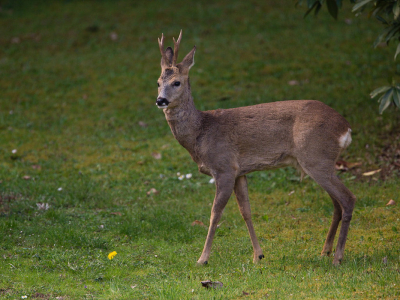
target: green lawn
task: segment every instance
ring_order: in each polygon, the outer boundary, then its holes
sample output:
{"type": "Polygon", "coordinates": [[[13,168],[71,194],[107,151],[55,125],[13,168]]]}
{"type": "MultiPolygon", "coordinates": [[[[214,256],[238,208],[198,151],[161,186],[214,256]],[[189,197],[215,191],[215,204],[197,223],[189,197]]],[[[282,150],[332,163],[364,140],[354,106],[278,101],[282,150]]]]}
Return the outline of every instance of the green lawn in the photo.
{"type": "Polygon", "coordinates": [[[197,1],[190,4],[184,1],[0,1],[0,299],[123,299],[400,299],[400,264],[399,169],[390,170],[381,153],[386,146],[399,147],[399,110],[390,109],[379,115],[377,102],[367,97],[370,91],[390,81],[398,66],[393,60],[396,45],[372,49],[372,43],[382,28],[375,21],[364,16],[355,17],[348,2],[341,10],[339,20],[335,22],[325,10],[316,17],[303,18],[305,7],[295,8],[295,1],[197,1]],[[181,58],[196,44],[196,63],[191,72],[192,91],[198,109],[228,108],[287,99],[318,99],[333,107],[348,119],[353,129],[353,142],[340,159],[362,165],[350,172],[338,174],[358,199],[352,221],[342,265],[334,268],[331,258],[319,257],[334,209],[328,195],[309,177],[300,183],[298,174],[292,169],[253,173],[248,176],[254,226],[265,256],[261,264],[253,265],[250,239],[234,199],[228,203],[215,239],[209,265],[196,267],[207,232],[206,227],[190,225],[196,220],[208,224],[215,189],[209,177],[199,174],[188,153],[174,140],[162,111],[156,108],[157,79],[160,74],[160,54],[156,38],[165,33],[167,47],[177,35],[182,28],[181,58]],[[223,282],[223,289],[207,290],[199,283],[207,279],[223,282]],[[360,174],[383,167],[383,172],[366,177],[360,174]],[[178,180],[177,172],[194,175],[189,179],[178,180]],[[106,256],[114,250],[118,254],[111,260],[106,256]],[[391,198],[398,204],[385,206],[391,198]]]}

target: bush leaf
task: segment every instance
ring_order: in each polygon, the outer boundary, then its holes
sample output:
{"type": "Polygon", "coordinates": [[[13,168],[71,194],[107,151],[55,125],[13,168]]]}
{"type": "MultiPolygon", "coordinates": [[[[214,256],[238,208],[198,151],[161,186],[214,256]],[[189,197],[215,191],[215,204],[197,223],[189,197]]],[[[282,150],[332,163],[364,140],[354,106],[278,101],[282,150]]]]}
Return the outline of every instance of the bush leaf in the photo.
{"type": "Polygon", "coordinates": [[[392,98],[393,94],[393,88],[389,88],[391,89],[387,90],[385,94],[380,98],[379,113],[382,114],[385,109],[388,108],[391,103],[392,98]]]}
{"type": "Polygon", "coordinates": [[[370,93],[370,97],[373,98],[377,96],[379,94],[385,92],[391,88],[390,86],[382,86],[384,87],[380,87],[376,89],[370,93]]]}

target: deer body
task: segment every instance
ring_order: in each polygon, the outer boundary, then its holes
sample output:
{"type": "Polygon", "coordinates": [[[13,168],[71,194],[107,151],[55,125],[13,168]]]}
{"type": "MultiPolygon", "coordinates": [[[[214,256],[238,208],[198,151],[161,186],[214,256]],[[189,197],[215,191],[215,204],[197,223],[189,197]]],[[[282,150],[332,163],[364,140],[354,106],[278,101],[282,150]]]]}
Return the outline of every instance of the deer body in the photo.
{"type": "Polygon", "coordinates": [[[329,193],[334,205],[334,215],[322,253],[328,256],[332,251],[334,239],[340,220],[342,224],[333,264],[339,264],[342,259],[349,226],[356,198],[341,182],[335,175],[335,163],[341,151],[351,143],[351,130],[348,122],[332,108],[318,101],[312,100],[283,101],[229,109],[220,109],[202,112],[196,109],[191,94],[188,73],[194,62],[195,47],[180,64],[176,64],[181,34],[173,52],[171,48],[163,49],[163,38],[159,41],[162,58],[161,62],[162,73],[158,81],[159,95],[156,104],[163,109],[168,123],[174,136],[182,146],[186,148],[202,173],[212,176],[216,183],[216,194],[211,212],[210,225],[204,249],[198,263],[203,264],[208,263],[213,237],[224,208],[233,191],[248,229],[254,250],[253,261],[256,262],[264,258],[252,225],[248,195],[246,174],[255,171],[292,166],[311,177],[329,193]]]}

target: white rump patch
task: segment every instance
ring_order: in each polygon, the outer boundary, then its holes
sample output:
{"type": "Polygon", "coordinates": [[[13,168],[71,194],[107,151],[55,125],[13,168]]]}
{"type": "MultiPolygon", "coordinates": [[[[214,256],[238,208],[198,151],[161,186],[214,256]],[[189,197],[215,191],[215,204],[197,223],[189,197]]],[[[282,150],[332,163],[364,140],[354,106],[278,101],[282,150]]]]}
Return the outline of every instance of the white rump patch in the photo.
{"type": "Polygon", "coordinates": [[[349,128],[348,127],[348,131],[339,138],[339,146],[344,149],[345,148],[347,148],[350,144],[352,140],[351,135],[351,131],[353,131],[349,128]]]}

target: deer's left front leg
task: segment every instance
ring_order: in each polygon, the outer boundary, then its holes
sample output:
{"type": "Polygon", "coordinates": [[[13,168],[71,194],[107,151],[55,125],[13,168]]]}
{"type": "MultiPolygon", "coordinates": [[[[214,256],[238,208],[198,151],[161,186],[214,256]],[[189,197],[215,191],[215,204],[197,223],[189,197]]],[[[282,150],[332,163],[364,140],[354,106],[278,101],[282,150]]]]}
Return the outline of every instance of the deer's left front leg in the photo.
{"type": "Polygon", "coordinates": [[[253,258],[253,262],[256,263],[260,261],[264,256],[261,248],[257,239],[251,218],[251,213],[249,200],[248,196],[248,192],[247,181],[246,176],[241,176],[236,179],[235,185],[234,189],[240,211],[248,229],[252,244],[254,253],[253,258]]]}
{"type": "Polygon", "coordinates": [[[199,265],[207,264],[210,255],[212,242],[214,237],[217,226],[221,218],[223,210],[225,207],[232,193],[235,181],[235,178],[233,174],[222,174],[215,177],[216,187],[216,193],[212,208],[210,220],[210,224],[206,240],[202,254],[197,263],[199,265]]]}

